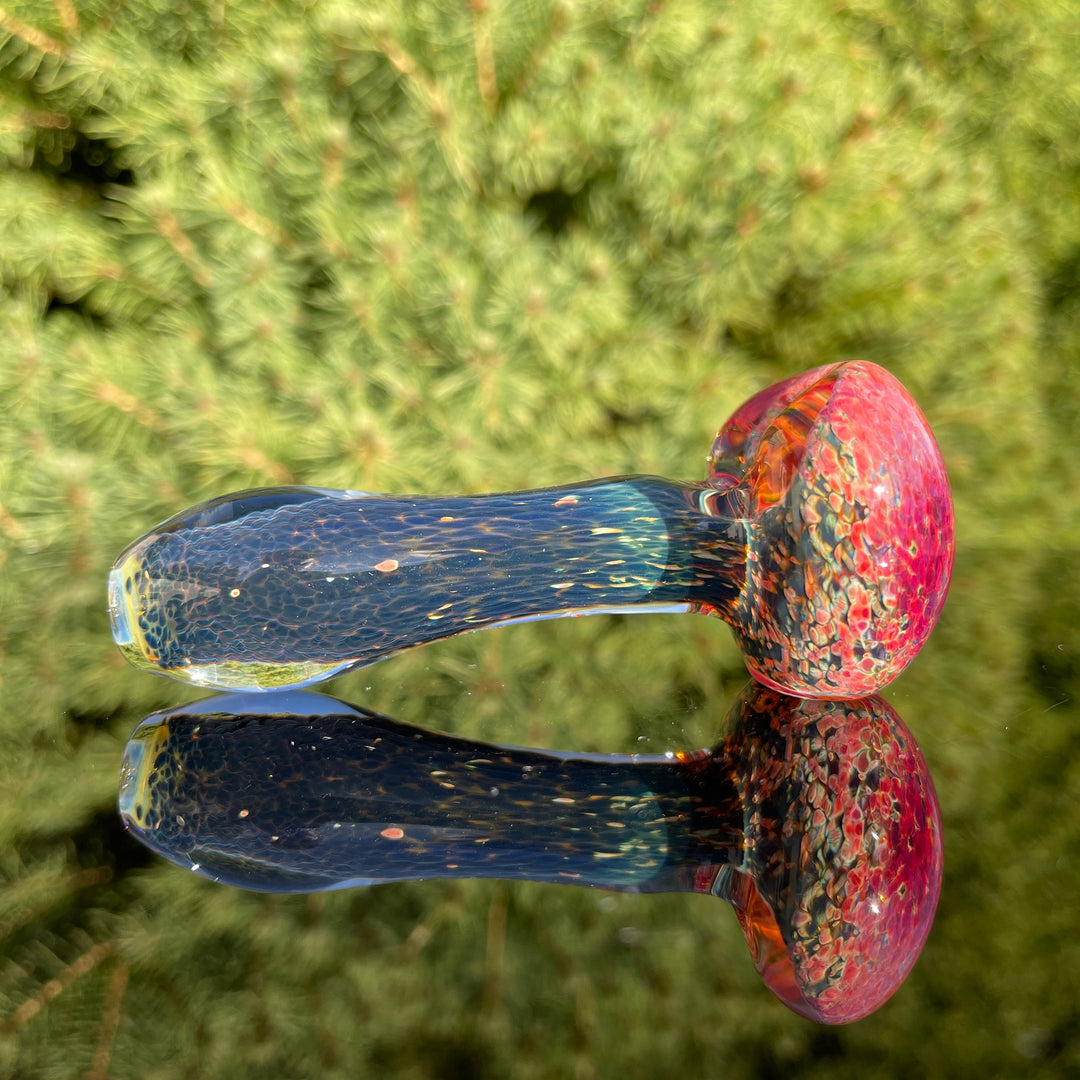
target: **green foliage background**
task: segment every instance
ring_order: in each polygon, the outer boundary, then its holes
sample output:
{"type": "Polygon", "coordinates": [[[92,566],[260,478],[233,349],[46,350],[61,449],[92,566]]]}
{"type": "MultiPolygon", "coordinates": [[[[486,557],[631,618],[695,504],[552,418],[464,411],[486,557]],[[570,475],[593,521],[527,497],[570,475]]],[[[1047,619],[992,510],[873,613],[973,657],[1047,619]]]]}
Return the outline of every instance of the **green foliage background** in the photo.
{"type": "MultiPolygon", "coordinates": [[[[301,4],[185,0],[16,0],[0,11],[0,1075],[13,1077],[406,1077],[811,1076],[1044,1077],[1080,1074],[1080,731],[1077,712],[1080,303],[1080,43],[1074,6],[1054,0],[472,0],[312,0],[301,4]],[[137,720],[191,692],[127,668],[111,645],[103,601],[107,566],[130,539],[185,505],[235,488],[289,482],[390,491],[481,492],[634,471],[697,478],[714,429],[749,392],[798,369],[858,355],[889,366],[915,393],[939,437],[954,483],[960,537],[953,591],[939,630],[914,666],[887,693],[922,742],[938,783],[947,834],[946,880],[936,928],[910,980],[877,1015],[843,1030],[821,1029],[786,1012],[756,979],[732,913],[709,898],[608,896],[583,890],[473,882],[416,884],[305,898],[263,897],[214,886],[146,855],[120,829],[113,804],[122,745],[137,720]]],[[[745,676],[725,626],[704,619],[595,617],[474,635],[389,661],[336,683],[339,696],[430,726],[521,744],[611,751],[707,744],[745,676]]]]}

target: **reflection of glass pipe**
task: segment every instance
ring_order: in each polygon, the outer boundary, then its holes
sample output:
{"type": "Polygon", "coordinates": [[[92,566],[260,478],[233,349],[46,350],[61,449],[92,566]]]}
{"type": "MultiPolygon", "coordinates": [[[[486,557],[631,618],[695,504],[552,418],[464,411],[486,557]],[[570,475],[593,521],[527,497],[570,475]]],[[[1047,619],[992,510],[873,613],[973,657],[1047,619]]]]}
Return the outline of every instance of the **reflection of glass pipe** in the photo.
{"type": "Polygon", "coordinates": [[[123,552],[109,578],[109,606],[115,640],[134,663],[201,685],[240,690],[307,685],[424,643],[487,626],[600,611],[694,611],[717,615],[731,623],[752,674],[764,684],[805,697],[857,697],[873,692],[896,676],[920,649],[940,614],[952,567],[954,515],[939,448],[917,406],[893,376],[866,361],[817,368],[758,393],[735,413],[714,441],[707,483],[684,483],[642,476],[480,497],[395,497],[305,488],[262,489],[219,498],[163,523],[123,552]]]}
{"type": "Polygon", "coordinates": [[[941,825],[933,785],[922,754],[900,718],[880,697],[847,702],[797,700],[753,684],[728,714],[724,737],[713,750],[651,757],[560,754],[495,746],[424,731],[310,692],[220,697],[152,715],[136,729],[125,751],[119,805],[125,825],[153,850],[214,880],[252,889],[286,892],[317,891],[398,880],[443,877],[492,877],[575,884],[633,892],[680,891],[711,893],[732,902],[763,980],[787,1005],[804,1016],[832,1024],[854,1020],[874,1010],[898,987],[916,960],[931,926],[942,875],[941,825]]]}

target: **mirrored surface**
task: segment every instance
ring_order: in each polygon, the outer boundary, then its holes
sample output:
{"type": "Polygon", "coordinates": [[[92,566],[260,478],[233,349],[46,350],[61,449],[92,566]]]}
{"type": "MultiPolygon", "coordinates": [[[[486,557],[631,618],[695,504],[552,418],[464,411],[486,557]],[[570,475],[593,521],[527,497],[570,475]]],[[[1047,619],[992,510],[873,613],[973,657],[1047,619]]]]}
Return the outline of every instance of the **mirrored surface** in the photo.
{"type": "Polygon", "coordinates": [[[932,924],[940,890],[943,856],[940,811],[927,764],[902,719],[879,697],[840,702],[791,698],[752,682],[728,710],[711,750],[625,755],[549,753],[453,738],[312,693],[222,695],[148,716],[130,736],[120,769],[119,810],[126,829],[151,850],[212,881],[267,892],[308,893],[434,878],[498,878],[638,893],[688,892],[715,895],[733,904],[756,967],[768,987],[795,1012],[823,1023],[848,1023],[866,1016],[894,993],[914,964],[932,924]]]}

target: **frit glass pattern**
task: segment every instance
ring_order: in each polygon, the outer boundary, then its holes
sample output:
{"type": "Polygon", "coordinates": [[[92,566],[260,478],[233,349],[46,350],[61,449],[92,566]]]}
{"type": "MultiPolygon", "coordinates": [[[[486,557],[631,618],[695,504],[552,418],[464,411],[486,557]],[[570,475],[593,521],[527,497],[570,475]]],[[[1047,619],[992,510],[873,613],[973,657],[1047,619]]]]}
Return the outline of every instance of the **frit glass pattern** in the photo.
{"type": "Polygon", "coordinates": [[[483,877],[571,884],[631,892],[687,891],[717,895],[733,904],[757,969],[771,990],[794,1011],[821,1022],[844,1023],[867,1015],[895,991],[915,963],[932,923],[942,877],[942,834],[937,800],[926,762],[904,723],[880,697],[843,702],[791,698],[754,683],[729,711],[714,749],[646,757],[568,754],[497,746],[424,730],[306,691],[223,696],[149,716],[132,734],[123,761],[119,805],[125,826],[153,850],[212,880],[256,890],[308,892],[422,878],[483,877]]]}
{"type": "Polygon", "coordinates": [[[620,477],[561,487],[471,497],[396,496],[307,488],[264,489],[223,496],[171,519],[137,540],[118,558],[109,578],[109,607],[115,641],[135,664],[203,686],[245,691],[306,686],[439,638],[514,622],[600,612],[697,612],[719,616],[731,624],[753,677],[778,690],[804,697],[851,698],[875,692],[898,675],[922,647],[941,612],[951,573],[954,542],[953,508],[942,458],[926,420],[900,382],[874,363],[855,361],[815,369],[764,390],[738,409],[714,440],[705,482],[682,482],[647,476],[620,477]]]}

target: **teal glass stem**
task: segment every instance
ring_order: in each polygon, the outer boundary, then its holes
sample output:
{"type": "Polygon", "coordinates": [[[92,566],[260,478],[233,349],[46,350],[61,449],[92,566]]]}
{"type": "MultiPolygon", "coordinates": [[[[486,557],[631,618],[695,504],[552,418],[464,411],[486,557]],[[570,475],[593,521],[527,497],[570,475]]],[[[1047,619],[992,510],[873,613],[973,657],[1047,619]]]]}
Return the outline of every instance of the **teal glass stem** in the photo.
{"type": "Polygon", "coordinates": [[[752,675],[765,685],[804,697],[851,698],[873,693],[903,670],[928,638],[944,603],[954,555],[952,503],[940,453],[921,411],[896,379],[876,365],[855,361],[815,369],[765,389],[739,408],[713,441],[706,480],[692,483],[639,475],[486,496],[396,496],[307,488],[261,489],[220,497],[166,521],[129,546],[111,570],[108,603],[114,638],[126,656],[139,666],[203,686],[245,691],[306,686],[423,644],[472,630],[530,620],[604,612],[699,612],[729,622],[752,675]]]}
{"type": "Polygon", "coordinates": [[[796,1012],[822,1022],[847,1023],[877,1008],[904,980],[929,933],[940,887],[942,867],[941,824],[933,784],[920,750],[899,717],[879,697],[844,703],[793,699],[754,684],[727,714],[724,735],[712,750],[651,756],[569,754],[492,745],[431,732],[314,694],[230,695],[151,715],[136,729],[125,751],[118,804],[126,827],[153,850],[210,879],[245,888],[281,892],[319,891],[414,879],[480,877],[580,885],[626,892],[699,892],[717,896],[733,904],[758,970],[771,990],[796,1012]]]}
{"type": "Polygon", "coordinates": [[[135,661],[203,685],[237,690],[306,685],[425,643],[488,626],[595,611],[689,610],[692,603],[729,606],[739,588],[730,573],[745,547],[745,527],[732,513],[717,518],[699,509],[724,499],[714,489],[636,476],[549,489],[472,497],[397,497],[301,488],[252,491],[216,500],[161,526],[124,556],[109,582],[114,634],[135,661]]]}

